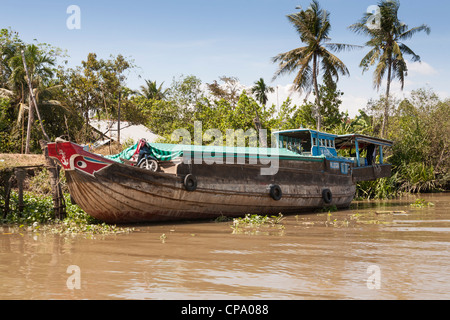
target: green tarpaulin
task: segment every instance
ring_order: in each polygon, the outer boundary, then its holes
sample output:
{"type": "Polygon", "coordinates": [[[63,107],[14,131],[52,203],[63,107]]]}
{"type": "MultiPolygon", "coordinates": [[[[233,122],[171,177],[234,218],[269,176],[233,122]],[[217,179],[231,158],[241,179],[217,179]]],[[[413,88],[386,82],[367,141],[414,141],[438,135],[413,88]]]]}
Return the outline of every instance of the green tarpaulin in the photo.
{"type": "Polygon", "coordinates": [[[124,150],[120,153],[115,155],[108,155],[104,156],[105,158],[118,162],[123,163],[123,161],[119,159],[123,158],[122,159],[130,160],[131,158],[134,154],[137,148],[138,144],[137,142],[136,144],[124,150]]]}
{"type": "MultiPolygon", "coordinates": [[[[182,156],[188,152],[192,158],[200,156],[203,158],[225,157],[229,156],[234,157],[257,158],[269,158],[275,156],[284,159],[318,161],[322,161],[324,156],[313,157],[311,156],[302,155],[284,148],[268,148],[246,147],[231,147],[215,146],[185,145],[173,144],[157,143],[147,144],[151,150],[154,157],[160,161],[169,161],[182,156]]],[[[118,154],[104,157],[112,160],[123,163],[120,159],[130,160],[133,155],[135,154],[138,143],[128,148],[118,154]]]]}

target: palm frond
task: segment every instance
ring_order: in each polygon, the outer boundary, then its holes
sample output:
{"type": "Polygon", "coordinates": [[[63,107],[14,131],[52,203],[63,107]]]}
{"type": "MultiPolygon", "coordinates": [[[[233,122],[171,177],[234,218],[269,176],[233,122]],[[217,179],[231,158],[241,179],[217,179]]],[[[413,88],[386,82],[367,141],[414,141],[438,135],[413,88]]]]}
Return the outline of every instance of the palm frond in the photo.
{"type": "MultiPolygon", "coordinates": [[[[389,66],[387,57],[385,58],[387,59],[381,58],[380,58],[373,75],[373,80],[374,88],[379,89],[382,83],[383,78],[386,71],[389,66]]],[[[383,56],[387,56],[384,52],[383,56]]]]}
{"type": "Polygon", "coordinates": [[[406,54],[411,56],[411,60],[414,62],[417,62],[421,60],[419,55],[418,55],[411,49],[406,45],[402,43],[400,43],[399,46],[401,51],[406,54]]]}
{"type": "Polygon", "coordinates": [[[308,64],[304,64],[300,69],[296,77],[293,82],[295,90],[301,92],[308,94],[310,93],[313,85],[312,81],[313,77],[312,67],[308,64]]]}
{"type": "Polygon", "coordinates": [[[401,33],[398,37],[399,40],[407,40],[409,39],[417,33],[423,31],[427,33],[428,36],[432,30],[426,25],[424,24],[418,27],[415,27],[411,29],[401,33]]]}
{"type": "Polygon", "coordinates": [[[356,49],[361,49],[365,46],[347,44],[337,43],[327,43],[323,45],[326,47],[327,47],[336,52],[347,51],[353,50],[356,49]]]}
{"type": "Polygon", "coordinates": [[[300,47],[302,48],[297,48],[287,52],[278,55],[271,60],[275,63],[279,61],[279,67],[274,76],[274,80],[278,76],[291,73],[291,72],[296,71],[298,67],[304,64],[308,64],[311,57],[312,57],[312,53],[308,47],[300,47]]]}

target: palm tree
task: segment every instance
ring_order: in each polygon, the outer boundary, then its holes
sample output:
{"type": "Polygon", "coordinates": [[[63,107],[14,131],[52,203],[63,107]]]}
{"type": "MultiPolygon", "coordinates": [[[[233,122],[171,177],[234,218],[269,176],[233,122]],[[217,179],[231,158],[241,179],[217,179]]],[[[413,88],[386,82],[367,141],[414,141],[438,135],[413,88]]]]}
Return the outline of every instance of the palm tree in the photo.
{"type": "MultiPolygon", "coordinates": [[[[29,104],[28,125],[25,154],[29,152],[31,128],[34,116],[33,113],[34,109],[26,76],[26,72],[24,67],[24,63],[21,51],[22,47],[17,47],[9,59],[8,62],[11,72],[8,82],[11,88],[14,91],[18,92],[21,97],[19,116],[20,121],[22,119],[23,107],[26,100],[28,99],[29,104]]],[[[39,89],[41,90],[48,85],[50,80],[53,76],[53,67],[55,64],[55,58],[41,51],[38,46],[33,44],[24,47],[24,55],[30,77],[29,82],[33,88],[33,95],[36,96],[39,89]]]]}
{"type": "Polygon", "coordinates": [[[268,100],[267,94],[270,93],[274,92],[274,88],[266,85],[263,78],[260,78],[259,80],[255,82],[253,87],[251,88],[250,92],[255,95],[257,101],[263,106],[265,106],[268,100]]]}
{"type": "MultiPolygon", "coordinates": [[[[256,99],[260,104],[264,109],[268,100],[267,93],[272,92],[274,92],[274,88],[266,85],[262,77],[259,80],[255,82],[253,87],[250,90],[251,94],[255,94],[256,99]]],[[[255,106],[255,111],[256,117],[254,120],[255,125],[257,130],[258,130],[258,135],[262,128],[261,121],[257,110],[255,106]]],[[[264,140],[262,136],[260,136],[260,145],[263,147],[267,147],[267,142],[265,141],[264,140]]]]}
{"type": "Polygon", "coordinates": [[[165,99],[169,89],[162,90],[162,86],[164,82],[159,85],[159,87],[157,86],[156,81],[145,80],[146,84],[140,87],[141,89],[141,95],[147,98],[148,99],[163,100],[165,99]]]}
{"type": "Polygon", "coordinates": [[[279,62],[279,67],[275,74],[274,79],[281,75],[298,71],[294,83],[294,89],[308,93],[313,89],[316,101],[317,119],[317,129],[320,130],[321,124],[321,118],[320,111],[321,103],[319,95],[318,79],[321,68],[324,77],[336,82],[338,81],[340,75],[349,75],[349,71],[343,62],[337,57],[331,53],[328,49],[339,52],[345,49],[351,49],[358,46],[336,43],[330,43],[329,35],[331,28],[329,16],[329,12],[321,8],[317,0],[313,0],[309,8],[287,16],[288,20],[293,24],[300,36],[300,40],[306,45],[281,54],[273,58],[274,63],[279,62]]]}
{"type": "Polygon", "coordinates": [[[361,61],[360,65],[363,69],[363,72],[367,71],[370,67],[376,65],[373,77],[373,82],[374,86],[378,91],[387,72],[386,102],[385,105],[382,128],[382,137],[385,137],[388,125],[390,88],[392,80],[396,79],[400,81],[402,91],[403,90],[405,77],[408,70],[404,55],[410,55],[413,62],[420,61],[420,57],[410,48],[401,41],[409,39],[418,32],[425,31],[428,35],[431,29],[425,24],[410,29],[407,25],[399,21],[398,16],[398,11],[401,3],[397,0],[383,0],[378,4],[379,12],[376,17],[373,13],[366,13],[361,20],[349,27],[353,31],[370,37],[370,40],[366,42],[366,46],[372,48],[361,61]],[[380,19],[375,27],[369,23],[375,19],[380,19]]]}

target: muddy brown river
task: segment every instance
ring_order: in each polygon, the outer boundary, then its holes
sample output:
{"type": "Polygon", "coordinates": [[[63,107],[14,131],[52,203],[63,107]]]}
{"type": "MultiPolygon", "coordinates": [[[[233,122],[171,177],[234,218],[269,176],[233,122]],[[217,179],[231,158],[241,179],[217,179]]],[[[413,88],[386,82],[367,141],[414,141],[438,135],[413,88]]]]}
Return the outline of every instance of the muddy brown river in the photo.
{"type": "Polygon", "coordinates": [[[90,237],[82,235],[73,236],[11,230],[5,227],[0,227],[0,299],[105,299],[208,300],[212,299],[255,300],[273,299],[282,300],[341,299],[450,299],[450,193],[411,196],[387,201],[355,202],[350,209],[333,212],[316,212],[287,216],[278,225],[232,229],[232,221],[218,222],[205,221],[190,223],[176,223],[137,225],[133,233],[90,237]],[[411,206],[418,198],[425,199],[417,206],[411,206]]]}

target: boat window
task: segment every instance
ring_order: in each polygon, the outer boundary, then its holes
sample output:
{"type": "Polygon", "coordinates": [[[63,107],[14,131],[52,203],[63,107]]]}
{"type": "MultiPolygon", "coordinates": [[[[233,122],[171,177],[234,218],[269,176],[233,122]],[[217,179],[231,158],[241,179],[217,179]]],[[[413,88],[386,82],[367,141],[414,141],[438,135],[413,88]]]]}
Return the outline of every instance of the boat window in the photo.
{"type": "Polygon", "coordinates": [[[313,138],[313,146],[317,146],[317,143],[316,138],[313,138]]]}
{"type": "Polygon", "coordinates": [[[310,132],[306,131],[302,132],[288,133],[285,135],[280,135],[278,139],[279,144],[280,148],[285,148],[291,151],[296,152],[300,154],[303,152],[309,153],[313,151],[311,151],[311,143],[314,141],[317,146],[318,141],[319,142],[317,138],[313,139],[310,132]]]}

